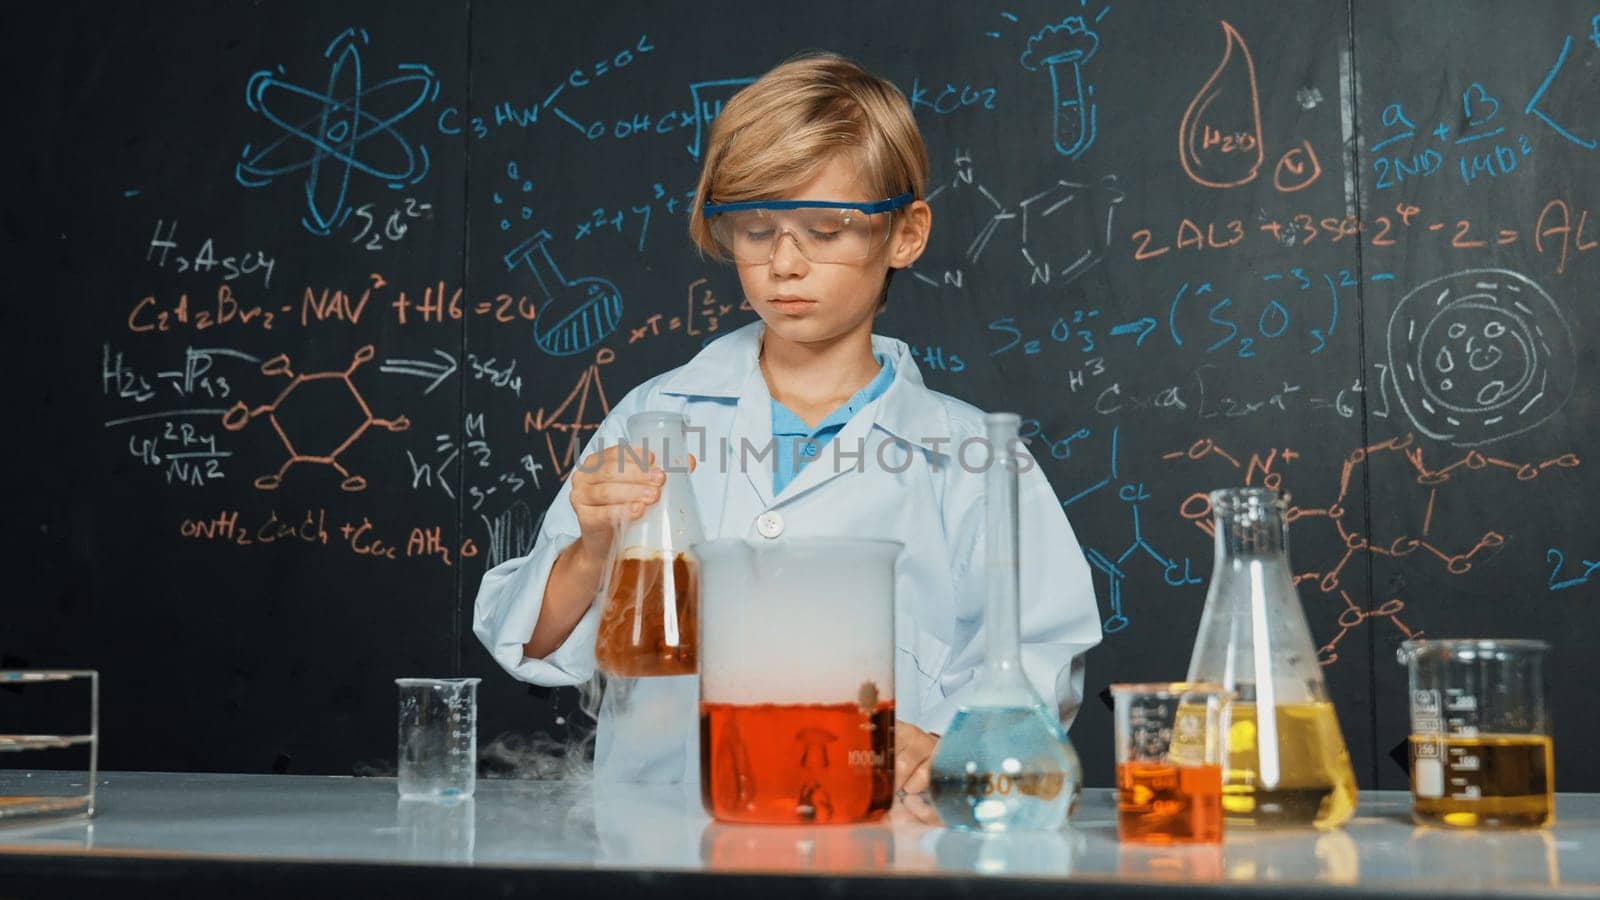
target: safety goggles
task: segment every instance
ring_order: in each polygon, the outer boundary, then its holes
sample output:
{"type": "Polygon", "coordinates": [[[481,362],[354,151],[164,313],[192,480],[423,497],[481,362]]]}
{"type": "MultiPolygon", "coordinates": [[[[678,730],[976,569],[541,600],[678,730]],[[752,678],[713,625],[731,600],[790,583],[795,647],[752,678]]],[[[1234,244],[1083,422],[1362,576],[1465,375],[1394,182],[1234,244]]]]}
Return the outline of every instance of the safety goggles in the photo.
{"type": "Polygon", "coordinates": [[[888,242],[892,223],[892,212],[913,202],[913,194],[909,192],[891,198],[863,203],[801,200],[791,201],[766,200],[704,205],[702,213],[718,246],[740,264],[765,264],[772,260],[781,237],[790,235],[803,256],[812,263],[860,263],[870,258],[888,242]]]}

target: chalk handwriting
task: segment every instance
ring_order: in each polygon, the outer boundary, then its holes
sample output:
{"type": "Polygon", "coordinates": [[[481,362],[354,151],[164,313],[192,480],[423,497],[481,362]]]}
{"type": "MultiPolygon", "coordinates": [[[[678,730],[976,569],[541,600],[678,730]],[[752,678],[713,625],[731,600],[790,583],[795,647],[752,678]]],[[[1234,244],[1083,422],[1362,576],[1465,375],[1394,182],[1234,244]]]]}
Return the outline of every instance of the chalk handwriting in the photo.
{"type": "Polygon", "coordinates": [[[157,267],[165,268],[170,258],[178,273],[194,272],[205,275],[219,270],[224,282],[261,272],[262,288],[270,288],[275,261],[262,250],[217,258],[213,239],[207,237],[192,254],[182,253],[176,235],[179,221],[174,220],[169,224],[159,218],[146,250],[146,260],[155,262],[157,267]]]}

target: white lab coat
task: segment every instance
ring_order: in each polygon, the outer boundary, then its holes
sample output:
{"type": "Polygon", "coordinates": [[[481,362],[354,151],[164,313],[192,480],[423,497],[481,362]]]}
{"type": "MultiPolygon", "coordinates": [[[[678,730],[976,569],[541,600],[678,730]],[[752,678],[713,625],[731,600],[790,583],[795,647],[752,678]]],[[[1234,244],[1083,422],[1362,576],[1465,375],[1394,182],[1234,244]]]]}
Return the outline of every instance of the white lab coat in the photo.
{"type": "MultiPolygon", "coordinates": [[[[763,449],[771,438],[771,397],[757,363],[763,324],[757,321],[709,344],[688,363],[639,385],[610,411],[583,454],[624,441],[627,416],[643,410],[681,411],[703,435],[707,454],[732,454],[722,466],[705,455],[690,478],[706,536],[777,542],[788,536],[854,536],[892,540],[905,544],[896,569],[896,717],[936,734],[948,726],[985,655],[983,551],[984,511],[981,445],[971,445],[964,467],[956,456],[965,440],[986,435],[979,409],[927,388],[905,342],[873,335],[873,351],[894,361],[895,378],[884,394],[859,410],[831,443],[774,498],[771,458],[740,467],[741,440],[763,449]]],[[[1022,474],[1019,489],[1022,659],[1025,672],[1040,694],[1070,722],[1082,697],[1084,653],[1099,642],[1101,631],[1089,568],[1057,498],[1037,464],[1022,474]]],[[[525,658],[522,649],[536,622],[552,562],[581,533],[569,499],[570,483],[560,489],[542,522],[533,551],[486,571],[475,603],[474,632],[500,665],[518,679],[546,686],[581,685],[593,676],[600,604],[591,607],[565,642],[542,660],[525,658]]],[[[631,680],[623,704],[609,694],[601,706],[596,737],[595,778],[608,781],[698,781],[697,679],[684,676],[631,680]]],[[[699,437],[691,433],[689,450],[696,451],[699,437]]]]}

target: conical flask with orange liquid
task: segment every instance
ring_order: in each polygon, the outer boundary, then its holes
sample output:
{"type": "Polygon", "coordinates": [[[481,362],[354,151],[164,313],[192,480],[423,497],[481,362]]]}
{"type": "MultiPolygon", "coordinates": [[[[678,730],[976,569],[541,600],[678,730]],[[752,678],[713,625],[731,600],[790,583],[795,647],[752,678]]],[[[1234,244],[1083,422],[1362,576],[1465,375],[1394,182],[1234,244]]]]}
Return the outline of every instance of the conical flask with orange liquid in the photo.
{"type": "Polygon", "coordinates": [[[601,594],[604,603],[596,641],[597,667],[608,676],[625,678],[691,675],[697,673],[696,642],[699,593],[697,564],[687,550],[704,537],[689,479],[685,418],[677,413],[646,412],[630,416],[627,421],[628,445],[622,452],[643,467],[653,458],[666,475],[658,501],[646,508],[642,517],[619,525],[601,594]]]}

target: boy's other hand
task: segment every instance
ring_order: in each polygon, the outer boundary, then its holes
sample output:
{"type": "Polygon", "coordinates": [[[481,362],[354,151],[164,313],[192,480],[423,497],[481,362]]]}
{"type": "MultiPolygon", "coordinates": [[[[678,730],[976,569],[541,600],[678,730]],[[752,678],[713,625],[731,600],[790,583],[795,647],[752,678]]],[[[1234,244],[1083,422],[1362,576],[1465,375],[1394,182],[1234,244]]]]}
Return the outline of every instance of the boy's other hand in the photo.
{"type": "MultiPolygon", "coordinates": [[[[667,474],[656,465],[656,455],[649,452],[643,466],[635,452],[625,451],[622,445],[614,445],[599,453],[585,458],[571,475],[572,488],[570,499],[581,529],[581,549],[590,559],[603,560],[609,553],[618,525],[640,519],[647,508],[658,500],[667,474]]],[[[688,468],[692,471],[697,463],[692,455],[688,457],[688,468]]]]}
{"type": "Polygon", "coordinates": [[[918,794],[928,789],[930,773],[929,766],[938,738],[901,719],[895,723],[895,782],[897,790],[909,794],[918,794]]]}

